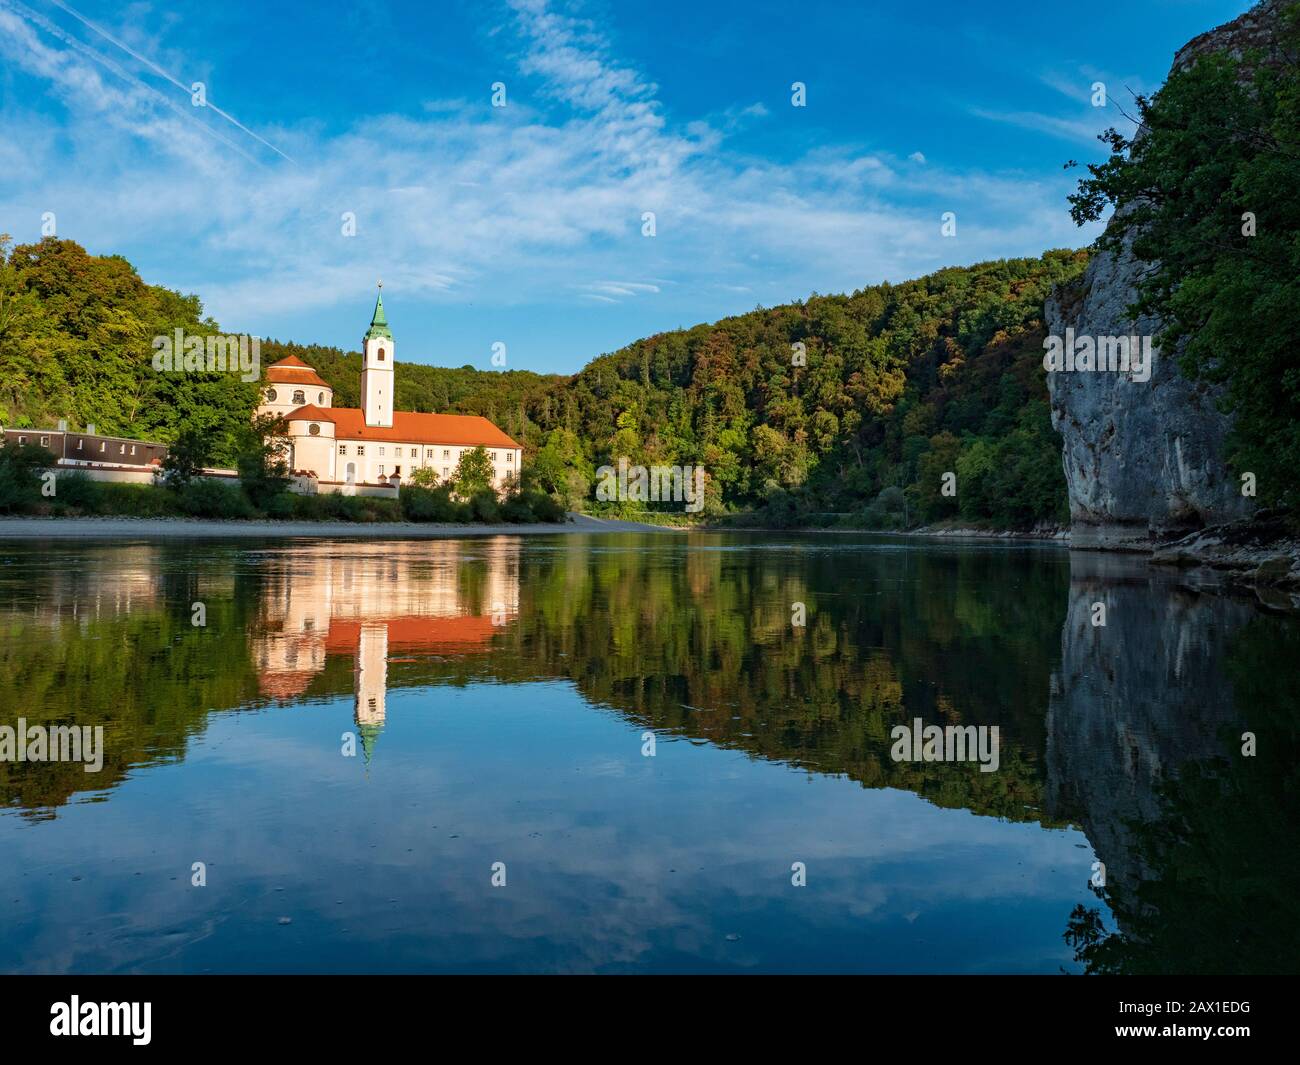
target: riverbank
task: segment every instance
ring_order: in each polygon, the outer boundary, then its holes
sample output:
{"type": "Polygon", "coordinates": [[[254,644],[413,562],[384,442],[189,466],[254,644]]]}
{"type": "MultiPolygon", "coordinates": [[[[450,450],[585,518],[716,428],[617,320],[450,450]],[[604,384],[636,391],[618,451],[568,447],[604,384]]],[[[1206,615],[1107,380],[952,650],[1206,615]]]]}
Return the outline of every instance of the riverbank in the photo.
{"type": "Polygon", "coordinates": [[[0,540],[65,539],[287,538],[360,539],[439,539],[507,535],[558,535],[588,533],[633,532],[674,533],[673,528],[632,522],[600,519],[572,513],[565,523],[511,524],[468,524],[385,522],[368,523],[255,520],[215,520],[211,519],[106,517],[100,518],[0,518],[0,540]]]}
{"type": "Polygon", "coordinates": [[[1282,513],[1265,511],[1250,519],[1206,528],[1176,540],[1155,545],[1149,561],[1154,565],[1217,571],[1238,582],[1263,587],[1300,591],[1300,531],[1293,520],[1282,513]]]}
{"type": "Polygon", "coordinates": [[[991,539],[1005,541],[1036,541],[1055,542],[1068,545],[1071,538],[1069,528],[1054,526],[1022,530],[991,529],[958,525],[934,525],[905,530],[841,526],[800,526],[781,528],[754,527],[718,523],[693,526],[697,531],[716,532],[807,533],[862,534],[928,538],[991,539]]]}

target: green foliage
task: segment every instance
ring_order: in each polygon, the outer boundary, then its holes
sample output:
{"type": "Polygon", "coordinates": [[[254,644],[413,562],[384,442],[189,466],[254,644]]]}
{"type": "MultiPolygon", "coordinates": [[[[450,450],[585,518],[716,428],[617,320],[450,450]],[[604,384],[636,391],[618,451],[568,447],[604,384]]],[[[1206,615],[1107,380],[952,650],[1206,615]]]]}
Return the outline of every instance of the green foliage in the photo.
{"type": "MultiPolygon", "coordinates": [[[[574,377],[400,364],[395,402],[400,409],[481,414],[524,443],[526,488],[545,492],[562,512],[591,506],[596,468],[626,456],[633,465],[702,465],[707,473],[704,515],[765,507],[775,525],[859,511],[890,486],[933,504],[908,508],[900,524],[953,514],[970,521],[1026,523],[1059,516],[1065,502],[1059,443],[1049,424],[1041,365],[1041,306],[1050,288],[1079,276],[1086,255],[1055,250],[1043,256],[948,269],[905,284],[879,284],[845,296],[824,296],[650,337],[594,360],[574,377]],[[962,461],[974,490],[968,502],[961,482],[957,504],[935,499],[926,478],[936,469],[933,440],[944,440],[943,461],[962,461]]],[[[201,464],[238,466],[253,506],[262,513],[283,493],[286,473],[274,455],[269,434],[248,431],[257,391],[233,374],[167,374],[152,370],[152,338],[182,327],[188,335],[216,333],[197,298],[144,284],[122,258],[90,256],[72,241],[49,240],[13,248],[0,242],[0,412],[13,424],[49,424],[59,417],[124,435],[159,438],[175,448],[181,480],[201,464]]],[[[361,356],[336,349],[265,341],[261,350],[263,365],[295,353],[334,387],[337,406],[357,406],[361,356]]],[[[464,456],[453,480],[463,501],[491,483],[491,461],[478,449],[464,456]]],[[[681,502],[650,504],[664,512],[681,509],[681,502]]]]}
{"type": "Polygon", "coordinates": [[[520,496],[527,504],[538,522],[547,523],[564,523],[567,519],[567,510],[562,504],[543,492],[532,490],[525,490],[520,496]]]}
{"type": "Polygon", "coordinates": [[[147,518],[180,516],[184,514],[178,493],[150,485],[92,482],[94,487],[92,497],[96,514],[108,516],[117,515],[147,518]]]}
{"type": "Polygon", "coordinates": [[[627,457],[632,465],[703,465],[707,473],[705,514],[759,507],[754,523],[772,528],[814,522],[816,515],[858,513],[888,487],[905,488],[927,505],[909,507],[910,522],[957,515],[963,505],[960,482],[956,500],[940,497],[931,473],[949,471],[969,448],[1011,448],[1026,487],[1015,484],[1016,506],[989,492],[967,505],[966,521],[1027,524],[1059,518],[1066,500],[1059,439],[1050,425],[1042,366],[1042,305],[1049,290],[1078,276],[1087,262],[1084,252],[1052,251],[1037,259],[1006,260],[944,270],[900,285],[882,284],[845,296],[824,296],[652,337],[593,361],[565,388],[562,414],[533,460],[541,487],[571,504],[563,479],[627,457]],[[1003,441],[1019,431],[1014,447],[1003,441]],[[938,445],[944,453],[925,458],[938,445]]]}
{"type": "Polygon", "coordinates": [[[469,498],[469,505],[473,520],[490,524],[499,522],[501,518],[501,511],[496,494],[491,488],[480,488],[469,498]]]}
{"type": "Polygon", "coordinates": [[[210,431],[188,424],[178,433],[162,463],[167,486],[179,490],[189,485],[212,460],[214,442],[210,431]]]}
{"type": "Polygon", "coordinates": [[[438,484],[439,479],[433,467],[422,466],[416,469],[412,474],[409,480],[410,483],[421,488],[432,488],[438,484]]]}
{"type": "Polygon", "coordinates": [[[453,476],[453,481],[457,494],[464,499],[470,499],[483,490],[491,491],[493,472],[492,464],[484,447],[480,446],[462,453],[453,476]]]}
{"type": "Polygon", "coordinates": [[[246,519],[258,516],[257,512],[244,492],[237,486],[209,479],[199,479],[193,481],[180,491],[180,508],[186,514],[193,517],[216,519],[246,519]]]}
{"type": "Polygon", "coordinates": [[[564,509],[580,509],[591,496],[591,486],[594,470],[586,455],[581,441],[575,432],[562,427],[547,432],[542,446],[525,469],[526,474],[531,474],[534,484],[560,501],[564,509]]]}
{"type": "Polygon", "coordinates": [[[403,513],[407,521],[422,522],[451,523],[457,521],[460,512],[451,494],[451,487],[447,485],[432,488],[428,488],[417,485],[403,485],[400,490],[400,497],[403,513]]]}
{"type": "Polygon", "coordinates": [[[41,472],[55,463],[55,456],[45,448],[33,444],[21,445],[6,442],[0,449],[0,513],[12,513],[28,511],[41,505],[41,472]]]}
{"type": "Polygon", "coordinates": [[[404,520],[399,503],[393,500],[363,496],[345,496],[338,494],[302,495],[285,493],[285,497],[292,501],[292,518],[305,521],[341,521],[363,523],[404,520]]]}
{"type": "Polygon", "coordinates": [[[208,434],[216,461],[224,464],[233,460],[236,434],[247,422],[256,403],[257,385],[228,372],[167,373],[153,369],[154,339],[182,328],[188,337],[219,334],[218,324],[203,315],[199,298],[144,283],[127,261],[118,256],[92,256],[73,241],[46,238],[35,244],[12,246],[8,237],[0,233],[0,418],[12,425],[48,426],[65,417],[75,426],[94,423],[101,432],[172,443],[185,428],[208,434]]]}
{"type": "Polygon", "coordinates": [[[294,494],[284,491],[270,497],[264,505],[263,510],[266,517],[275,520],[286,520],[295,517],[297,509],[295,503],[294,494]]]}
{"type": "Polygon", "coordinates": [[[1132,253],[1148,264],[1133,312],[1156,315],[1165,325],[1157,343],[1166,351],[1180,350],[1180,368],[1189,376],[1225,385],[1224,408],[1235,416],[1228,457],[1238,470],[1256,473],[1261,502],[1300,505],[1300,363],[1293,352],[1300,319],[1300,6],[1290,6],[1270,52],[1201,55],[1190,69],[1176,71],[1154,97],[1136,100],[1144,136],[1127,139],[1111,128],[1102,136],[1112,150],[1106,162],[1092,165],[1070,202],[1077,223],[1097,220],[1113,204],[1124,224],[1112,224],[1098,243],[1107,250],[1120,250],[1128,226],[1136,227],[1132,253]]]}
{"type": "Polygon", "coordinates": [[[538,519],[528,501],[521,493],[511,493],[501,504],[500,511],[502,519],[506,521],[526,524],[535,523],[538,519]]]}
{"type": "Polygon", "coordinates": [[[284,492],[289,482],[289,473],[282,442],[285,426],[283,420],[272,415],[254,417],[240,432],[236,464],[242,488],[255,508],[264,509],[274,497],[284,492]]]}
{"type": "Polygon", "coordinates": [[[96,513],[101,501],[100,483],[93,480],[83,473],[62,473],[57,477],[53,511],[57,514],[88,515],[96,513]]]}

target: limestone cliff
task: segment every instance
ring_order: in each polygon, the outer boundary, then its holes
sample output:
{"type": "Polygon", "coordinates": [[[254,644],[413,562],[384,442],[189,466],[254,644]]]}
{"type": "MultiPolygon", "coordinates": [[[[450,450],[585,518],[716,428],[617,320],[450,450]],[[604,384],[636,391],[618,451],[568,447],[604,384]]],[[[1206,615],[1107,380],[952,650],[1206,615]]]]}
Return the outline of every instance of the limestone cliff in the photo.
{"type": "MultiPolygon", "coordinates": [[[[1252,501],[1241,496],[1239,483],[1224,462],[1224,444],[1231,422],[1217,407],[1220,389],[1187,379],[1177,370],[1177,352],[1157,353],[1149,381],[1119,372],[1061,372],[1048,374],[1053,423],[1063,437],[1063,462],[1072,521],[1072,545],[1145,550],[1156,540],[1251,516],[1252,501]]],[[[1128,252],[1129,239],[1122,254],[1097,253],[1077,288],[1055,294],[1045,307],[1048,332],[1061,337],[1070,326],[1077,336],[1156,336],[1162,323],[1127,314],[1145,266],[1128,252]]],[[[1244,48],[1266,46],[1276,33],[1282,2],[1266,0],[1242,16],[1189,42],[1175,57],[1174,70],[1184,67],[1206,52],[1225,51],[1239,56],[1244,48]]],[[[1110,225],[1125,226],[1122,208],[1110,225]]]]}

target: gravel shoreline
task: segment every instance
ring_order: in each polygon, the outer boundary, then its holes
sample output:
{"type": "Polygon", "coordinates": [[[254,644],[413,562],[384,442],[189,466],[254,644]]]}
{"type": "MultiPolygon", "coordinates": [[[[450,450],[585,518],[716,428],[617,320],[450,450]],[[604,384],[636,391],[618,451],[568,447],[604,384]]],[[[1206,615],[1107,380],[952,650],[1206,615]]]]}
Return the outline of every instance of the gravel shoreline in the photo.
{"type": "Polygon", "coordinates": [[[600,519],[572,514],[570,522],[553,524],[486,524],[478,525],[394,522],[370,523],[282,521],[231,521],[179,518],[90,517],[86,518],[0,518],[0,540],[83,539],[296,538],[440,539],[506,535],[556,535],[625,532],[674,533],[672,528],[632,522],[600,519]]]}

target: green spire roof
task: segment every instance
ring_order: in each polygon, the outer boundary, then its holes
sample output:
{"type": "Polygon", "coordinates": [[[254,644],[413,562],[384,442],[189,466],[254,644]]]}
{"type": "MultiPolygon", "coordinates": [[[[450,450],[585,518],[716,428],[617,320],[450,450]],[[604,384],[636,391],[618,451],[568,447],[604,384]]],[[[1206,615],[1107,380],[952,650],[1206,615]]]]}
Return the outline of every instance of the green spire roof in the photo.
{"type": "Polygon", "coordinates": [[[358,726],[362,745],[364,761],[367,766],[370,764],[376,743],[382,732],[383,726],[375,724],[368,724],[358,726]]]}
{"type": "Polygon", "coordinates": [[[374,313],[369,329],[366,333],[364,339],[368,340],[379,337],[392,340],[392,335],[388,327],[382,301],[382,292],[377,297],[374,313]]]}

